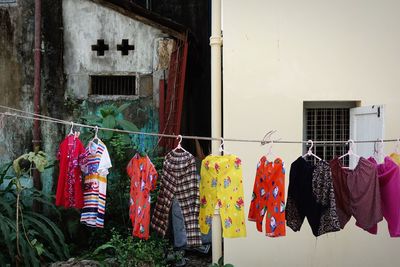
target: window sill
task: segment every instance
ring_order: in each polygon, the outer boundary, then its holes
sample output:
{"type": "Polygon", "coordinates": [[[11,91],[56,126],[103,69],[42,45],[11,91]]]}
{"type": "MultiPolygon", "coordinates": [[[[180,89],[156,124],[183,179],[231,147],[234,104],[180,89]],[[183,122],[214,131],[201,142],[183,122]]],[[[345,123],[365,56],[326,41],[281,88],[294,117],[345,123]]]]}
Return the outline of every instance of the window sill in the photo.
{"type": "Polygon", "coordinates": [[[139,95],[89,95],[88,97],[88,101],[96,103],[100,103],[104,101],[111,101],[130,100],[137,100],[139,99],[139,95]]]}

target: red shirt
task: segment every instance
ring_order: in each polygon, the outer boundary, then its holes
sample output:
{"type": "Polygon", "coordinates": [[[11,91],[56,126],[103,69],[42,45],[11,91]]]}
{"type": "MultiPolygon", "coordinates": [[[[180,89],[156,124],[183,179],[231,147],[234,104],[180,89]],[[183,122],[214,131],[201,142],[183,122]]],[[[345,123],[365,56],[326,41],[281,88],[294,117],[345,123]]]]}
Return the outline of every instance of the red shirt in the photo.
{"type": "Polygon", "coordinates": [[[131,179],[130,198],[130,209],[129,213],[132,223],[133,230],[132,235],[143,239],[149,239],[150,210],[150,191],[155,190],[158,175],[154,166],[147,156],[142,157],[138,154],[136,154],[129,163],[127,167],[127,173],[131,179]]]}
{"type": "Polygon", "coordinates": [[[61,143],[57,154],[57,158],[60,162],[58,184],[56,194],[56,206],[63,206],[67,208],[76,208],[81,209],[83,206],[83,201],[82,182],[80,166],[84,157],[85,150],[83,145],[79,138],[76,138],[72,135],[68,135],[61,143]]]}

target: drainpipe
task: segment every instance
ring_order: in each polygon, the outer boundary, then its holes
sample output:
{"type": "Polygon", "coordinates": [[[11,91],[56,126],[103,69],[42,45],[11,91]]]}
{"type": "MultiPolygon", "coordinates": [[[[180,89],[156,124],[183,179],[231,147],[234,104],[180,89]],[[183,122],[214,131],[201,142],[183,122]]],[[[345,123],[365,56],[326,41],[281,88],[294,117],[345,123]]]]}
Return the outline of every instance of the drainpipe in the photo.
{"type": "MultiPolygon", "coordinates": [[[[41,75],[41,0],[35,0],[35,22],[34,58],[34,113],[39,114],[40,112],[40,101],[41,75]]],[[[39,120],[34,120],[33,131],[33,144],[34,152],[38,152],[40,149],[41,138],[40,129],[40,124],[39,120]]],[[[35,169],[33,175],[33,181],[35,189],[41,190],[41,184],[40,175],[39,171],[35,169]]]]}
{"type": "MultiPolygon", "coordinates": [[[[221,87],[221,78],[222,74],[221,61],[221,49],[222,45],[221,28],[221,0],[212,0],[211,11],[211,32],[212,34],[210,38],[211,54],[211,101],[212,111],[211,109],[212,133],[212,137],[222,137],[222,110],[221,87]]],[[[219,258],[222,256],[222,237],[221,232],[222,228],[220,215],[219,213],[219,209],[216,208],[212,220],[212,262],[217,263],[219,258]]],[[[220,154],[219,149],[219,142],[212,142],[212,154],[216,155],[220,154]]]]}

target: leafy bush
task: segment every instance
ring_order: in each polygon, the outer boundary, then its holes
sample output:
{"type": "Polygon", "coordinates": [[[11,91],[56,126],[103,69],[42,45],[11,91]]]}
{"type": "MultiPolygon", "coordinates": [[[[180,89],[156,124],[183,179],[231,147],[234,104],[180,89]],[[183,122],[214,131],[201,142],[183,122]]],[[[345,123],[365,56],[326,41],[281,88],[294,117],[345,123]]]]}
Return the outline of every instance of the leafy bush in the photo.
{"type": "MultiPolygon", "coordinates": [[[[117,107],[113,104],[101,106],[96,114],[83,116],[82,119],[87,123],[91,125],[96,125],[100,127],[112,129],[118,129],[130,131],[139,131],[138,127],[134,124],[124,119],[122,113],[125,109],[130,106],[129,102],[117,107]]],[[[103,131],[99,132],[99,139],[105,139],[102,141],[107,141],[111,140],[116,133],[112,131],[103,131]]],[[[125,139],[125,143],[131,143],[128,135],[125,134],[120,137],[125,139]]],[[[87,137],[85,133],[82,138],[85,141],[87,137]]]]}
{"type": "Polygon", "coordinates": [[[167,266],[166,258],[165,256],[167,252],[167,241],[152,236],[147,241],[129,236],[126,238],[121,237],[119,233],[112,231],[112,237],[109,242],[102,245],[95,250],[91,256],[92,258],[96,258],[103,260],[107,257],[115,257],[119,266],[125,267],[142,266],[156,267],[167,266]]]}
{"type": "Polygon", "coordinates": [[[224,262],[223,257],[220,257],[218,261],[218,263],[211,264],[210,267],[234,267],[234,265],[227,263],[229,264],[224,264],[224,262]]]}
{"type": "Polygon", "coordinates": [[[32,210],[32,202],[36,201],[48,206],[49,210],[59,215],[57,210],[51,200],[52,198],[33,188],[23,186],[22,180],[30,180],[33,167],[36,167],[39,171],[43,171],[47,165],[46,154],[41,151],[37,153],[32,152],[23,155],[15,160],[13,164],[7,164],[0,169],[0,233],[2,237],[0,240],[0,265],[4,266],[7,264],[29,266],[40,266],[42,262],[60,260],[69,257],[68,247],[66,246],[63,234],[54,222],[42,214],[32,210]],[[11,166],[13,166],[14,174],[12,171],[11,166]]]}

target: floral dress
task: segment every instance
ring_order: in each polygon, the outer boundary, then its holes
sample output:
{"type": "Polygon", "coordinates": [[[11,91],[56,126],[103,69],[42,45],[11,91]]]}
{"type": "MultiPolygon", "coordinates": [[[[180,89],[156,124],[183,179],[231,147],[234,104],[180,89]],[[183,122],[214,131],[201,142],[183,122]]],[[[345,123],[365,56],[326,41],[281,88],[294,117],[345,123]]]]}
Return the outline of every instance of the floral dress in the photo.
{"type": "Polygon", "coordinates": [[[133,230],[132,235],[143,239],[149,239],[150,210],[150,200],[151,202],[150,191],[155,190],[158,175],[154,166],[147,156],[142,157],[137,153],[130,161],[127,167],[127,172],[130,178],[130,205],[129,214],[132,224],[133,230]]]}
{"type": "Polygon", "coordinates": [[[233,155],[209,155],[202,162],[201,171],[200,194],[200,208],[199,221],[201,233],[206,234],[209,232],[215,208],[218,207],[221,216],[223,231],[223,237],[231,238],[238,237],[246,237],[246,231],[244,209],[244,203],[241,160],[237,156],[233,155]]]}

